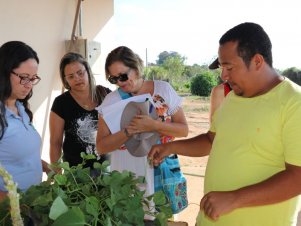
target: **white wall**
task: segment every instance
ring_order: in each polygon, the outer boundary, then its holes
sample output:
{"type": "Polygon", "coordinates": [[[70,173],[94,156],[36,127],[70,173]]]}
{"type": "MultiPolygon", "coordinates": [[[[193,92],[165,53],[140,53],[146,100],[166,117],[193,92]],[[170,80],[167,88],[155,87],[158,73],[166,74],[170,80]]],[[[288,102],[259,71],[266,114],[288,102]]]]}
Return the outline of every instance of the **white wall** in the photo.
{"type": "MultiPolygon", "coordinates": [[[[40,59],[39,74],[42,79],[40,83],[33,89],[33,96],[30,101],[31,107],[34,113],[34,124],[36,128],[41,135],[43,140],[42,150],[42,158],[48,160],[49,158],[49,143],[48,118],[51,105],[53,100],[61,91],[61,84],[59,76],[59,66],[60,58],[65,54],[65,40],[69,40],[71,37],[76,8],[78,0],[0,0],[0,45],[8,41],[15,40],[19,40],[28,44],[37,52],[40,59]]],[[[101,54],[94,65],[91,65],[93,70],[96,74],[96,78],[97,82],[108,86],[104,78],[104,61],[108,51],[106,48],[110,46],[114,38],[112,30],[113,28],[111,20],[114,12],[114,0],[84,0],[82,3],[82,37],[90,40],[99,41],[101,44],[101,54]]]]}

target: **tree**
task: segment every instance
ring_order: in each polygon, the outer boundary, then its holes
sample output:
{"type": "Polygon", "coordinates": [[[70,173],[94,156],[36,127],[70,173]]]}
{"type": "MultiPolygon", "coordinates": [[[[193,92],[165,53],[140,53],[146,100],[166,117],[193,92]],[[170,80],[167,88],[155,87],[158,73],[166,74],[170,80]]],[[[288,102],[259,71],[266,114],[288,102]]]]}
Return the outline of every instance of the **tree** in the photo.
{"type": "Polygon", "coordinates": [[[299,85],[301,85],[301,70],[300,70],[295,67],[290,67],[292,68],[289,68],[283,71],[282,74],[294,82],[299,85]]]}
{"type": "Polygon", "coordinates": [[[183,58],[183,61],[185,61],[185,57],[183,57],[178,53],[174,51],[169,51],[171,52],[165,51],[163,52],[161,52],[158,57],[158,60],[156,61],[157,65],[163,65],[165,60],[167,60],[167,58],[172,57],[178,57],[183,58]]]}
{"type": "MultiPolygon", "coordinates": [[[[191,66],[190,65],[186,65],[184,70],[184,74],[187,78],[191,78],[198,74],[200,74],[204,72],[208,71],[208,66],[207,64],[201,65],[195,64],[191,66]]],[[[213,76],[218,77],[220,74],[220,69],[216,69],[218,70],[214,70],[210,71],[215,75],[213,76]]]]}
{"type": "Polygon", "coordinates": [[[169,81],[173,82],[177,82],[180,80],[185,68],[184,62],[185,58],[182,57],[177,55],[178,56],[171,56],[167,58],[164,62],[162,66],[167,72],[167,74],[169,81]]]}
{"type": "Polygon", "coordinates": [[[157,66],[150,66],[144,69],[145,80],[146,79],[151,80],[168,80],[168,73],[163,67],[157,66]]]}
{"type": "Polygon", "coordinates": [[[192,78],[191,83],[191,87],[190,85],[191,92],[193,95],[204,96],[209,96],[211,91],[213,87],[217,85],[217,80],[214,74],[214,72],[208,70],[204,72],[200,74],[199,74],[192,78]]]}

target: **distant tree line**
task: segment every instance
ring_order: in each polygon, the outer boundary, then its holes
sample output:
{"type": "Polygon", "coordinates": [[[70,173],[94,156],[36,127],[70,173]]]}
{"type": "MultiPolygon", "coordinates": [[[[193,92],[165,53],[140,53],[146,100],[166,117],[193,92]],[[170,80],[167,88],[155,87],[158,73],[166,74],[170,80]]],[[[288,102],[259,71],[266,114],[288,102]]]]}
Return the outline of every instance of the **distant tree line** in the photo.
{"type": "MultiPolygon", "coordinates": [[[[220,75],[220,70],[209,70],[207,65],[201,65],[195,64],[191,66],[185,64],[186,57],[185,57],[174,51],[162,51],[158,56],[158,60],[154,63],[149,63],[145,69],[144,74],[146,79],[155,80],[162,80],[167,81],[174,87],[177,92],[182,93],[186,93],[194,95],[203,96],[209,96],[212,88],[221,82],[219,75],[220,75]]],[[[299,85],[301,85],[301,70],[294,67],[281,71],[277,70],[280,74],[285,76],[299,85]]]]}
{"type": "Polygon", "coordinates": [[[301,70],[296,68],[297,67],[290,67],[292,68],[285,69],[281,74],[285,76],[291,80],[299,85],[301,85],[301,70]]]}

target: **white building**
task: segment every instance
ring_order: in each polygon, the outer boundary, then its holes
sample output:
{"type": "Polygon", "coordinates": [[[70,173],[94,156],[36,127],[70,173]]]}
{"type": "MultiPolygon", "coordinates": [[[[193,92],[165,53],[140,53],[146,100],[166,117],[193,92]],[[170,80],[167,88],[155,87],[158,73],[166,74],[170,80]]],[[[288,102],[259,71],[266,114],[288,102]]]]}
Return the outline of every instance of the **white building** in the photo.
{"type": "Polygon", "coordinates": [[[114,0],[25,0],[0,0],[0,45],[8,41],[17,40],[25,42],[33,48],[37,53],[40,60],[38,75],[43,79],[33,90],[33,96],[30,101],[31,109],[34,114],[34,125],[42,137],[42,158],[49,161],[49,134],[48,119],[51,106],[54,98],[62,92],[62,87],[59,75],[59,63],[61,58],[66,52],[65,40],[71,40],[72,34],[80,38],[87,39],[88,43],[92,41],[100,42],[100,56],[97,52],[93,53],[96,57],[91,64],[92,70],[94,72],[97,84],[103,84],[109,87],[110,85],[105,81],[104,66],[104,61],[109,51],[114,48],[114,23],[111,21],[114,14],[114,0]],[[79,16],[76,17],[77,8],[79,8],[79,16]]]}

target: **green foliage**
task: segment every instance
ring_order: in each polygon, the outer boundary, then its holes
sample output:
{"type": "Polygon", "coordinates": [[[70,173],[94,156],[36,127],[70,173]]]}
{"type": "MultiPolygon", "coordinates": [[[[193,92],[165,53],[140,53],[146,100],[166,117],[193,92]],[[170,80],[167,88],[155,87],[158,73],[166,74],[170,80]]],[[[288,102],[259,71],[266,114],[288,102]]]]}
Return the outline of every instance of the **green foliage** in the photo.
{"type": "Polygon", "coordinates": [[[168,78],[168,73],[165,69],[165,68],[158,66],[151,66],[144,69],[144,71],[145,79],[152,80],[167,80],[168,78]]]}
{"type": "Polygon", "coordinates": [[[180,85],[179,84],[174,82],[172,85],[172,87],[176,90],[174,91],[179,92],[180,88],[180,85]]]}
{"type": "MultiPolygon", "coordinates": [[[[203,87],[197,87],[191,88],[191,82],[195,83],[194,79],[197,75],[204,74],[208,73],[208,65],[206,64],[200,65],[196,64],[192,65],[186,65],[185,62],[186,58],[177,52],[173,51],[163,51],[158,55],[158,59],[155,64],[148,64],[149,66],[145,69],[144,74],[146,79],[151,80],[161,80],[168,81],[178,92],[182,93],[186,93],[191,92],[192,88],[196,92],[195,94],[200,93],[207,96],[209,95],[212,87],[213,86],[209,85],[203,84],[203,87]]],[[[283,75],[289,78],[297,84],[301,85],[301,70],[296,68],[292,67],[294,68],[289,68],[283,71],[283,75]]],[[[218,84],[221,83],[221,79],[219,77],[221,72],[220,68],[209,72],[212,76],[212,78],[216,80],[218,84]]],[[[278,70],[274,69],[280,74],[282,73],[278,70]]],[[[215,55],[214,59],[217,57],[215,55]]],[[[207,82],[212,83],[208,81],[207,82]]]]}
{"type": "Polygon", "coordinates": [[[212,89],[216,84],[217,86],[217,80],[213,73],[210,71],[206,71],[193,77],[191,81],[191,87],[190,85],[191,92],[193,95],[204,96],[209,96],[212,89]]]}
{"type": "Polygon", "coordinates": [[[189,80],[187,81],[182,81],[182,82],[180,81],[174,82],[171,84],[173,88],[174,88],[176,92],[184,94],[190,93],[190,82],[189,80]]]}
{"type": "Polygon", "coordinates": [[[185,68],[184,61],[184,59],[180,56],[175,56],[173,57],[168,57],[163,63],[163,67],[167,72],[168,79],[173,83],[174,82],[179,81],[182,76],[183,73],[185,68]]]}
{"type": "MultiPolygon", "coordinates": [[[[167,219],[172,216],[171,209],[163,192],[157,193],[148,197],[144,196],[145,191],[141,191],[137,186],[143,182],[144,178],[137,177],[132,173],[127,171],[121,172],[107,172],[108,162],[102,164],[94,163],[94,169],[99,176],[91,176],[90,168],[83,168],[84,163],[74,167],[69,167],[68,163],[64,162],[56,165],[57,169],[62,169],[62,173],[58,174],[50,173],[47,180],[38,185],[32,186],[24,193],[21,194],[21,211],[24,221],[26,222],[32,219],[36,225],[43,226],[50,225],[54,226],[97,225],[109,226],[130,225],[144,225],[144,215],[146,214],[155,216],[158,225],[167,225],[167,219]],[[152,200],[156,206],[152,206],[152,200]]],[[[8,225],[9,214],[5,213],[7,211],[1,211],[1,215],[6,217],[0,221],[1,225],[8,225]]],[[[92,155],[81,155],[87,160],[92,155]]],[[[1,206],[1,210],[10,208],[1,206]]]]}
{"type": "Polygon", "coordinates": [[[190,84],[191,86],[190,82],[186,82],[185,84],[184,82],[184,88],[186,89],[190,89],[190,84]]]}
{"type": "Polygon", "coordinates": [[[294,82],[299,85],[301,85],[301,70],[294,67],[290,68],[289,68],[283,71],[282,74],[287,77],[294,82]]]}
{"type": "Polygon", "coordinates": [[[163,52],[161,52],[158,56],[157,65],[163,65],[166,60],[171,57],[174,58],[172,57],[180,58],[182,61],[183,62],[185,61],[185,57],[182,56],[178,53],[174,51],[169,51],[171,52],[165,51],[163,52]]]}
{"type": "Polygon", "coordinates": [[[190,65],[186,65],[184,71],[184,75],[189,78],[191,78],[198,74],[203,73],[203,72],[208,70],[208,66],[207,65],[203,65],[201,66],[197,64],[195,64],[191,66],[190,65]]]}
{"type": "Polygon", "coordinates": [[[184,76],[185,64],[184,66],[185,57],[180,56],[177,52],[171,52],[175,54],[169,54],[167,51],[165,56],[164,54],[164,59],[160,65],[156,65],[150,66],[144,69],[144,75],[145,79],[152,80],[159,80],[168,81],[175,89],[176,90],[182,90],[184,85],[187,81],[188,80],[184,78],[185,74],[184,76]],[[184,84],[182,80],[187,80],[184,84]]]}

